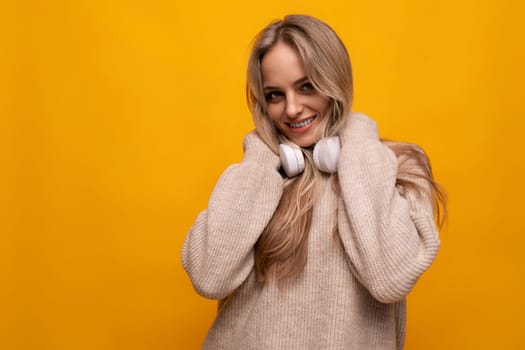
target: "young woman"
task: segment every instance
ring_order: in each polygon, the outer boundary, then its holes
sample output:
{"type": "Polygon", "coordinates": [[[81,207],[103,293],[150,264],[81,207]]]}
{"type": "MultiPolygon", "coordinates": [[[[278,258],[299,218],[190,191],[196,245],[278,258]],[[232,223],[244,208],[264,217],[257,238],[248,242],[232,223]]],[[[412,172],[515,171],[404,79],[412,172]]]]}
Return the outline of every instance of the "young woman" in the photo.
{"type": "Polygon", "coordinates": [[[381,140],[375,122],[363,114],[350,112],[352,100],[352,75],[349,57],[343,44],[333,30],[318,19],[300,15],[291,15],[264,28],[256,39],[248,64],[247,95],[256,128],[246,136],[243,143],[244,157],[241,163],[230,166],[221,176],[211,196],[208,209],[201,212],[186,238],[182,253],[183,264],[197,292],[205,297],[220,300],[217,317],[204,342],[203,349],[402,349],[405,335],[405,298],[421,275],[432,263],[440,245],[434,218],[444,206],[443,193],[433,179],[428,158],[417,145],[381,140]]]}

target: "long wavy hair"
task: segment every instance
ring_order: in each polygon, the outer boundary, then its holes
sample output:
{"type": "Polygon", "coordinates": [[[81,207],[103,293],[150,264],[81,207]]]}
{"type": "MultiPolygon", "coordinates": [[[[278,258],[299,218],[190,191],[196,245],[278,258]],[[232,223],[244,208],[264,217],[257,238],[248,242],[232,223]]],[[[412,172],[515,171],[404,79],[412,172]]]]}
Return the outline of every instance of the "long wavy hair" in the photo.
{"type": "MultiPolygon", "coordinates": [[[[261,62],[267,52],[280,41],[295,49],[304,67],[305,73],[311,83],[320,94],[329,98],[329,105],[327,111],[318,128],[318,139],[340,134],[348,117],[353,98],[353,83],[350,59],[344,44],[337,35],[328,25],[313,17],[302,15],[290,15],[268,25],[256,36],[248,63],[246,93],[248,104],[252,114],[258,135],[274,153],[279,154],[278,147],[280,143],[291,142],[277,130],[268,115],[261,72],[261,62]]],[[[279,205],[255,246],[255,268],[258,281],[264,282],[271,278],[279,280],[298,275],[303,271],[307,261],[308,239],[316,193],[316,178],[327,175],[321,173],[313,164],[312,148],[302,148],[305,159],[305,168],[302,174],[285,180],[283,192],[279,205]]],[[[424,187],[412,180],[414,176],[426,180],[430,187],[437,218],[441,217],[440,208],[446,209],[445,202],[445,193],[433,178],[428,157],[420,148],[413,144],[385,141],[398,157],[416,160],[411,162],[400,162],[396,184],[406,190],[413,189],[420,193],[424,187]],[[416,169],[424,169],[424,175],[416,169]]]]}

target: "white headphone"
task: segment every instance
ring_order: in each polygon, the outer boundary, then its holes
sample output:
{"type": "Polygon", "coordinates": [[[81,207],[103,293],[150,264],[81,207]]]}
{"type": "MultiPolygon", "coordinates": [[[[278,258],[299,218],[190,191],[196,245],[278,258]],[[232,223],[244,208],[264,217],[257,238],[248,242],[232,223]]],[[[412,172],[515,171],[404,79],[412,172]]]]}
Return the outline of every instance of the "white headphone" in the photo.
{"type": "MultiPolygon", "coordinates": [[[[340,142],[337,136],[321,139],[315,146],[313,153],[313,158],[315,166],[321,171],[329,173],[337,173],[337,166],[340,150],[340,142]]],[[[293,144],[280,144],[279,148],[280,152],[280,157],[283,168],[288,177],[293,177],[299,174],[303,171],[305,166],[303,153],[299,147],[293,144]]]]}

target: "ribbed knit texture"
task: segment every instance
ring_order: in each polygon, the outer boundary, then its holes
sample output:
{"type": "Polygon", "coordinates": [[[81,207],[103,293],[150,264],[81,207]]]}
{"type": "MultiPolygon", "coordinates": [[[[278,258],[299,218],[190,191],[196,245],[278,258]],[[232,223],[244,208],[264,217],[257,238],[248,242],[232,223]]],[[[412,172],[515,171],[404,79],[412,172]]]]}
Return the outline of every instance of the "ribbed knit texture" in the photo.
{"type": "Polygon", "coordinates": [[[208,209],[201,212],[186,238],[182,253],[183,264],[197,292],[206,297],[216,299],[229,298],[220,310],[203,344],[203,349],[245,350],[370,349],[402,349],[405,335],[405,298],[419,277],[431,264],[440,245],[434,222],[429,196],[419,198],[410,192],[401,196],[396,186],[397,160],[391,150],[379,141],[375,122],[361,114],[354,114],[341,138],[342,146],[338,170],[341,193],[333,192],[333,177],[323,176],[319,181],[319,197],[314,207],[312,225],[308,242],[308,258],[304,273],[279,285],[273,280],[263,285],[256,282],[254,267],[254,245],[276,209],[282,192],[283,180],[278,172],[279,160],[254,133],[249,134],[244,141],[245,156],[242,162],[228,168],[218,181],[210,199],[208,209]]]}

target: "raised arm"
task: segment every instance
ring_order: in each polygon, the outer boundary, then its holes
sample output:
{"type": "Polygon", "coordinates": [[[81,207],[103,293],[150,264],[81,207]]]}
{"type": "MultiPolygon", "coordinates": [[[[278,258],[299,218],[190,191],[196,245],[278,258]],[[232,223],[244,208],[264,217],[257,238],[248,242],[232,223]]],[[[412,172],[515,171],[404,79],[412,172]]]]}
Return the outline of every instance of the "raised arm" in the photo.
{"type": "Polygon", "coordinates": [[[338,227],[341,240],[348,255],[351,268],[357,278],[377,300],[386,303],[402,300],[410,291],[420,276],[432,263],[439,247],[439,238],[434,222],[429,185],[424,181],[418,181],[426,191],[419,197],[414,192],[408,191],[402,196],[395,185],[398,174],[398,160],[390,148],[382,143],[379,139],[375,122],[362,114],[353,114],[345,130],[341,136],[342,147],[339,162],[338,174],[342,195],[338,211],[338,227]]]}
{"type": "Polygon", "coordinates": [[[201,211],[185,240],[182,251],[182,261],[196,291],[204,297],[215,299],[223,299],[241,285],[254,267],[254,246],[273,214],[278,205],[283,190],[283,180],[278,171],[280,164],[279,159],[260,139],[254,132],[250,132],[245,138],[243,143],[244,157],[241,163],[230,166],[221,176],[212,193],[207,210],[201,211]]]}

